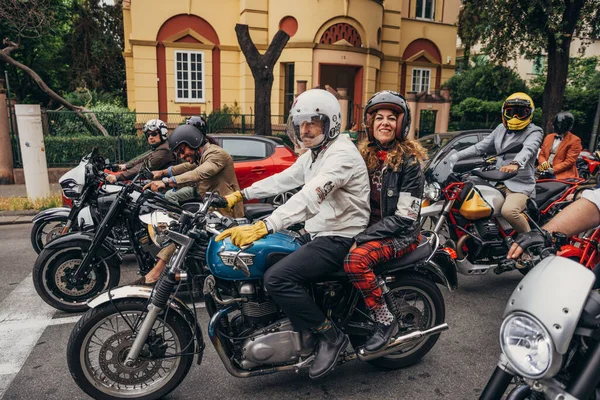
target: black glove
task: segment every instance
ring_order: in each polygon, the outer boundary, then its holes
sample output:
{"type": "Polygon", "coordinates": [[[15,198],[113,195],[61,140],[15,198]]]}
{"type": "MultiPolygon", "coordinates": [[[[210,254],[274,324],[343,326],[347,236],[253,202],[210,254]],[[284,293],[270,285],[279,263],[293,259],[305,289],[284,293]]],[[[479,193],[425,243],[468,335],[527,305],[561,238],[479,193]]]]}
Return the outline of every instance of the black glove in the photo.
{"type": "Polygon", "coordinates": [[[211,205],[216,208],[228,208],[228,204],[227,200],[223,197],[219,195],[214,194],[212,197],[211,201],[211,205]]]}
{"type": "Polygon", "coordinates": [[[550,233],[544,230],[542,232],[536,231],[531,231],[526,233],[518,234],[515,241],[519,246],[525,250],[532,246],[537,246],[546,245],[550,246],[552,243],[552,237],[550,233]]]}

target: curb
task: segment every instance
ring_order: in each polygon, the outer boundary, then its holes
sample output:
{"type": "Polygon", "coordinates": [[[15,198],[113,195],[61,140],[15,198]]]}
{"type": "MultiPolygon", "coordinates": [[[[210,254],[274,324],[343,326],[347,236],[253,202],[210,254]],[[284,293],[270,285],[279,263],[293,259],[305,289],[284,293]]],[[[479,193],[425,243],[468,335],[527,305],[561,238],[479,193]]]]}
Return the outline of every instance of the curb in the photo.
{"type": "Polygon", "coordinates": [[[20,210],[18,211],[0,211],[0,226],[6,225],[23,224],[30,224],[32,217],[38,213],[38,210],[20,210]]]}

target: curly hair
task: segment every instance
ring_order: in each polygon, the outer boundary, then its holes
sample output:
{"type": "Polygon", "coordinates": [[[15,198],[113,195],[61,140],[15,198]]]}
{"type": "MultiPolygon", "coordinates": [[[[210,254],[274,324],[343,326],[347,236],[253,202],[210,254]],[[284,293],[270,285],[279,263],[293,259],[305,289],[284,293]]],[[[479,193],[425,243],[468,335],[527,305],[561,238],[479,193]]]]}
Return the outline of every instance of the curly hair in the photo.
{"type": "MultiPolygon", "coordinates": [[[[406,139],[404,140],[397,140],[395,146],[390,150],[388,150],[386,162],[393,170],[397,172],[400,166],[407,157],[414,156],[414,162],[418,162],[422,165],[428,158],[425,148],[417,141],[413,139],[406,139]]],[[[373,145],[369,146],[371,143],[367,138],[358,144],[358,148],[367,166],[369,173],[378,169],[379,161],[377,155],[377,147],[373,145]]],[[[373,130],[374,121],[373,118],[368,118],[367,122],[368,126],[368,129],[373,130]]]]}

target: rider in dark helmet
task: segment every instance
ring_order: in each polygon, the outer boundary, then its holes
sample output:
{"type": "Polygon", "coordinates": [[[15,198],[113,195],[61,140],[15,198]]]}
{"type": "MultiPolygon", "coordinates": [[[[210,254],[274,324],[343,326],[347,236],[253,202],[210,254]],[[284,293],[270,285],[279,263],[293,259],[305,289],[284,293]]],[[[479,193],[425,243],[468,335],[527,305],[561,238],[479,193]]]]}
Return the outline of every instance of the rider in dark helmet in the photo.
{"type": "MultiPolygon", "coordinates": [[[[213,145],[206,140],[206,134],[202,132],[193,124],[185,124],[177,127],[169,137],[168,141],[171,151],[186,162],[168,168],[164,170],[154,172],[154,179],[159,179],[148,184],[143,188],[155,191],[162,191],[170,189],[165,196],[170,201],[177,203],[204,197],[206,192],[217,192],[222,195],[228,195],[240,189],[234,169],[233,159],[227,152],[217,145],[213,145]]],[[[174,244],[163,249],[157,256],[159,260],[155,266],[146,276],[139,279],[133,284],[152,284],[157,281],[166,264],[170,259],[175,249],[174,244]]],[[[243,217],[243,207],[240,202],[231,210],[221,210],[224,214],[237,218],[243,217]]]]}
{"type": "Polygon", "coordinates": [[[146,160],[150,169],[155,170],[163,169],[174,164],[175,158],[169,148],[167,141],[168,130],[166,125],[161,119],[154,119],[147,122],[144,126],[142,130],[152,151],[147,155],[127,164],[120,165],[120,173],[107,175],[106,180],[110,183],[131,179],[137,175],[144,164],[146,160]]]}
{"type": "Polygon", "coordinates": [[[191,116],[186,120],[186,124],[195,126],[199,131],[205,135],[207,134],[207,126],[206,122],[204,118],[200,116],[191,116]]]}
{"type": "Polygon", "coordinates": [[[555,116],[553,123],[553,127],[554,133],[547,135],[542,144],[538,158],[538,171],[560,179],[574,178],[578,177],[578,173],[576,165],[578,157],[582,150],[581,139],[571,132],[570,132],[574,124],[574,118],[571,113],[562,111],[555,116]]]}
{"type": "Polygon", "coordinates": [[[419,217],[424,185],[424,176],[420,165],[427,158],[425,150],[418,141],[408,138],[411,120],[410,110],[403,96],[394,91],[382,91],[375,94],[366,104],[364,118],[368,139],[359,143],[358,148],[367,166],[370,183],[370,203],[371,209],[369,225],[364,231],[354,237],[354,243],[345,259],[344,267],[354,285],[362,294],[373,319],[377,323],[376,330],[363,347],[368,352],[377,351],[386,345],[394,333],[398,331],[398,323],[395,316],[389,310],[376,276],[373,271],[374,265],[400,257],[412,251],[417,247],[420,237],[419,217]]]}

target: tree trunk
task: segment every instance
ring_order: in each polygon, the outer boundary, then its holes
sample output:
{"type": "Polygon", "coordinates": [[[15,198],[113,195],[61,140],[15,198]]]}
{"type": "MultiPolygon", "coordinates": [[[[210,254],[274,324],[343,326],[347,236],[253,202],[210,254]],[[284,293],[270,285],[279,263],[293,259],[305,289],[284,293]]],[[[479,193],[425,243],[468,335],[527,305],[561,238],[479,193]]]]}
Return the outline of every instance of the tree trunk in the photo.
{"type": "Polygon", "coordinates": [[[273,72],[273,68],[290,37],[288,34],[281,30],[277,32],[265,54],[261,55],[250,37],[247,25],[240,24],[236,24],[235,30],[239,44],[254,77],[255,89],[255,103],[254,130],[257,135],[270,135],[272,130],[271,125],[271,92],[274,79],[273,72]]]}
{"type": "Polygon", "coordinates": [[[86,108],[75,106],[59,95],[50,88],[36,72],[27,66],[17,61],[10,56],[11,52],[19,47],[19,45],[5,38],[4,44],[8,46],[1,50],[0,51],[0,60],[3,61],[20,69],[27,73],[45,93],[49,95],[49,97],[68,109],[76,112],[79,117],[83,119],[87,123],[89,123],[88,117],[96,128],[105,136],[109,136],[108,132],[98,121],[95,114],[86,108]]]}
{"type": "Polygon", "coordinates": [[[561,111],[563,104],[568,72],[571,42],[585,0],[565,0],[565,8],[562,17],[561,31],[557,32],[548,30],[548,46],[547,50],[548,54],[547,59],[548,70],[544,89],[543,98],[542,129],[543,127],[545,134],[552,133],[552,121],[556,114],[561,111]]]}
{"type": "Polygon", "coordinates": [[[554,37],[550,37],[548,45],[548,56],[547,63],[548,67],[546,83],[544,88],[543,97],[542,128],[546,134],[552,133],[552,122],[555,115],[561,111],[563,104],[568,72],[570,41],[565,40],[561,46],[558,46],[554,37]]]}
{"type": "Polygon", "coordinates": [[[7,99],[6,91],[4,87],[4,79],[0,79],[0,184],[14,184],[13,158],[9,124],[9,118],[8,114],[9,110],[7,99]]]}

